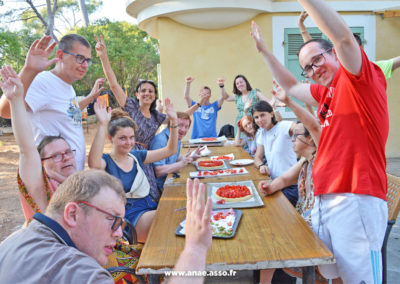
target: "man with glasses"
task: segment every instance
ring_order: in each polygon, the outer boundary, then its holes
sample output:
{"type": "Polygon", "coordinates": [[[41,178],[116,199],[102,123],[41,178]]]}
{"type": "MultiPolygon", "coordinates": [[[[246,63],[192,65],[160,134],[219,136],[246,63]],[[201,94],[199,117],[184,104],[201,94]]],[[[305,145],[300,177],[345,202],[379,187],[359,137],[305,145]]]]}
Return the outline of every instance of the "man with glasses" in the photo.
{"type": "Polygon", "coordinates": [[[258,50],[263,56],[273,75],[288,95],[295,97],[308,104],[318,106],[318,114],[322,128],[316,160],[313,169],[315,201],[312,217],[313,229],[334,254],[337,264],[320,266],[320,271],[324,277],[331,279],[340,278],[345,283],[381,283],[381,250],[387,222],[387,208],[386,197],[387,189],[385,147],[389,130],[386,90],[386,81],[380,68],[371,62],[355,39],[351,31],[337,13],[323,0],[298,0],[313,21],[334,45],[324,40],[314,39],[307,42],[299,50],[299,62],[305,76],[312,79],[316,84],[302,84],[280,63],[266,47],[259,27],[253,22],[252,27],[252,35],[258,50]]]}
{"type": "MultiPolygon", "coordinates": [[[[83,78],[92,62],[91,57],[91,51],[89,42],[81,36],[76,34],[70,34],[65,36],[60,40],[55,60],[47,60],[55,45],[54,43],[48,46],[51,39],[50,37],[44,37],[40,40],[33,43],[28,53],[26,61],[24,66],[20,73],[20,77],[24,85],[26,92],[25,103],[32,122],[36,144],[39,144],[43,137],[47,135],[62,135],[75,151],[76,149],[75,157],[78,170],[83,170],[85,163],[85,144],[82,126],[82,120],[81,111],[92,101],[99,96],[103,89],[101,86],[105,79],[98,79],[95,84],[90,94],[82,100],[78,102],[74,88],[72,86],[73,83],[83,78]],[[55,67],[49,71],[44,71],[50,66],[55,63],[55,67]]],[[[6,118],[10,118],[9,106],[8,102],[4,96],[0,99],[0,115],[6,118]]]]}
{"type": "MultiPolygon", "coordinates": [[[[71,175],[58,189],[53,195],[45,214],[36,213],[33,220],[28,227],[20,230],[10,236],[0,244],[0,283],[9,283],[114,283],[110,274],[103,268],[112,252],[118,238],[122,237],[123,228],[126,223],[124,219],[126,197],[120,181],[116,178],[100,170],[88,170],[71,175]]],[[[188,181],[187,188],[187,220],[185,248],[178,261],[176,269],[180,271],[185,270],[205,270],[206,251],[210,248],[212,239],[209,221],[211,212],[211,199],[204,206],[205,187],[197,181],[188,181]]],[[[181,279],[172,277],[171,283],[177,282],[184,283],[181,279]]]]}

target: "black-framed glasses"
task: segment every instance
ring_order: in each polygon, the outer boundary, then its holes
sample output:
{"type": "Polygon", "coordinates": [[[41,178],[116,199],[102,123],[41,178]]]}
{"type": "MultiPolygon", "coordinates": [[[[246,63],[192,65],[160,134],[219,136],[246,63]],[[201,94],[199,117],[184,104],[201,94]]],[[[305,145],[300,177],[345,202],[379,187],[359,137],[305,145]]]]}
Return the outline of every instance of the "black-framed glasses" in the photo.
{"type": "Polygon", "coordinates": [[[111,228],[114,233],[120,226],[122,230],[123,230],[127,223],[127,222],[124,218],[117,216],[114,215],[106,211],[101,209],[94,205],[88,202],[84,201],[76,201],[77,204],[84,204],[97,210],[98,211],[103,213],[113,218],[113,222],[111,228]]]}
{"type": "Polygon", "coordinates": [[[312,77],[314,74],[314,68],[312,67],[318,67],[322,66],[325,62],[326,58],[325,60],[324,54],[331,51],[333,49],[328,49],[316,56],[314,58],[311,64],[312,65],[306,65],[301,74],[301,76],[308,78],[312,77]]]}
{"type": "Polygon", "coordinates": [[[75,56],[76,63],[80,64],[84,64],[82,63],[87,62],[88,67],[90,67],[93,63],[91,59],[92,58],[86,58],[85,56],[75,53],[70,52],[63,50],[63,52],[70,55],[75,56]]]}
{"type": "Polygon", "coordinates": [[[41,159],[42,161],[46,160],[51,159],[55,162],[60,162],[65,158],[72,158],[76,151],[75,149],[73,150],[69,149],[64,152],[60,153],[56,153],[48,157],[42,158],[41,159]]]}
{"type": "Polygon", "coordinates": [[[296,141],[297,137],[303,135],[305,135],[305,133],[296,133],[298,134],[293,134],[292,136],[292,140],[296,141]]]}

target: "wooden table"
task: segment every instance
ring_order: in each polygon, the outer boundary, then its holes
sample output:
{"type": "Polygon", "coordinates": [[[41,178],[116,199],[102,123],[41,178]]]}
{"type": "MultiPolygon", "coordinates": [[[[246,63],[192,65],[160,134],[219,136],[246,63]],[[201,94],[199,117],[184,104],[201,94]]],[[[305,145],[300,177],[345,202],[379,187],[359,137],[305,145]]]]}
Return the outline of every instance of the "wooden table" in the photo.
{"type": "MultiPolygon", "coordinates": [[[[234,238],[230,239],[213,239],[212,246],[207,255],[206,266],[206,271],[227,270],[257,270],[271,268],[294,267],[300,267],[334,263],[333,255],[313,232],[281,192],[279,192],[271,196],[263,197],[265,207],[242,209],[243,215],[234,238]]],[[[186,210],[174,212],[175,209],[184,207],[186,203],[186,186],[182,181],[186,181],[185,174],[191,169],[184,169],[181,176],[182,184],[177,178],[172,186],[166,186],[162,196],[151,228],[137,267],[137,274],[160,274],[172,269],[184,247],[184,237],[179,237],[174,234],[175,229],[185,217],[186,210]]],[[[253,180],[257,187],[260,174],[254,173],[244,179],[253,180]]],[[[234,149],[218,149],[225,154],[232,153],[234,149]]],[[[202,179],[202,182],[216,182],[215,178],[202,179]]],[[[216,181],[232,180],[232,177],[224,177],[216,181]]]]}

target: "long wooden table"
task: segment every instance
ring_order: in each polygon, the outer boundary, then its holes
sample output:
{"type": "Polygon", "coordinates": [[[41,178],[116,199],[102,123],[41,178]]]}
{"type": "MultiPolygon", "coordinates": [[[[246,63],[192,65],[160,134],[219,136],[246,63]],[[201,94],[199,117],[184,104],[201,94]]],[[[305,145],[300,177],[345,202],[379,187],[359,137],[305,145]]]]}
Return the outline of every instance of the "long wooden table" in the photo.
{"type": "MultiPolygon", "coordinates": [[[[279,192],[271,196],[263,197],[265,207],[242,209],[243,215],[234,238],[230,239],[213,239],[212,246],[207,255],[206,266],[206,271],[225,270],[255,270],[272,268],[312,266],[316,265],[334,263],[334,259],[332,254],[312,231],[303,219],[282,193],[279,192]]],[[[178,225],[185,218],[186,210],[174,212],[175,209],[184,207],[186,203],[186,187],[185,182],[190,169],[186,168],[182,170],[180,179],[174,180],[173,184],[165,187],[151,228],[137,267],[137,274],[160,274],[172,269],[184,247],[184,237],[177,237],[174,232],[178,225]]],[[[252,173],[242,180],[252,180],[257,187],[260,175],[251,171],[251,167],[256,168],[251,165],[246,167],[252,173]]],[[[233,180],[242,176],[203,179],[202,182],[209,182],[233,180]]],[[[228,154],[233,152],[232,147],[220,147],[217,151],[213,151],[212,155],[217,154],[228,154]]]]}

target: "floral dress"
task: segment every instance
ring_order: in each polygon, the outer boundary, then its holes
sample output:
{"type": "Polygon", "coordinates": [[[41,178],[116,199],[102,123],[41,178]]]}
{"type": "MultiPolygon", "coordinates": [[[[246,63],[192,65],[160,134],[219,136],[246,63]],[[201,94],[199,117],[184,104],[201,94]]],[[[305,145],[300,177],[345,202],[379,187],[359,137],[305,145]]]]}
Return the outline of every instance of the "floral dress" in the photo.
{"type": "Polygon", "coordinates": [[[251,110],[251,109],[258,101],[257,93],[258,89],[252,89],[249,94],[246,101],[244,103],[242,100],[242,96],[237,94],[235,94],[235,101],[238,112],[238,114],[235,121],[235,136],[237,132],[237,123],[244,115],[244,107],[246,103],[249,99],[252,99],[252,103],[251,108],[249,108],[247,115],[251,117],[252,117],[251,110]]]}
{"type": "MultiPolygon", "coordinates": [[[[135,139],[136,139],[135,150],[147,150],[158,129],[163,122],[166,118],[166,115],[161,113],[156,110],[151,111],[151,118],[146,118],[140,110],[139,102],[135,99],[128,96],[124,109],[131,117],[137,124],[138,128],[135,139]]],[[[143,170],[148,179],[150,186],[150,195],[157,204],[161,196],[161,192],[158,188],[156,182],[155,174],[153,169],[152,164],[144,164],[143,170]]]]}

